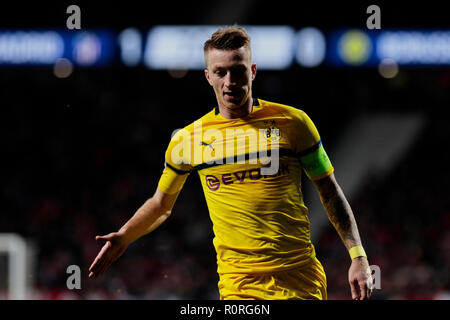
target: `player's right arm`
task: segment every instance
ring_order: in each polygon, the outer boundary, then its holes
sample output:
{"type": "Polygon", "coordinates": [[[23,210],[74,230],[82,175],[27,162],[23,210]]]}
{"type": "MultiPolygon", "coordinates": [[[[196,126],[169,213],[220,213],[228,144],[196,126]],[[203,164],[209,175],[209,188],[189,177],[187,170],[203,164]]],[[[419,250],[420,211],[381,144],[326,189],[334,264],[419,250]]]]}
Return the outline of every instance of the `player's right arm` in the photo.
{"type": "Polygon", "coordinates": [[[159,181],[157,189],[153,197],[147,200],[123,226],[117,231],[104,236],[96,236],[96,239],[106,242],[93,262],[89,269],[89,278],[97,277],[103,274],[112,263],[119,258],[132,242],[154,230],[168,218],[175,202],[188,176],[192,170],[191,161],[189,157],[192,153],[190,148],[192,148],[190,131],[183,129],[177,132],[172,138],[166,151],[165,160],[165,167],[159,181]]]}
{"type": "Polygon", "coordinates": [[[154,230],[168,218],[170,214],[179,192],[172,194],[163,193],[158,187],[154,196],[146,201],[124,225],[118,231],[102,236],[96,236],[96,240],[106,241],[104,245],[92,264],[89,269],[89,278],[97,277],[103,274],[112,263],[119,258],[132,242],[154,230]]]}

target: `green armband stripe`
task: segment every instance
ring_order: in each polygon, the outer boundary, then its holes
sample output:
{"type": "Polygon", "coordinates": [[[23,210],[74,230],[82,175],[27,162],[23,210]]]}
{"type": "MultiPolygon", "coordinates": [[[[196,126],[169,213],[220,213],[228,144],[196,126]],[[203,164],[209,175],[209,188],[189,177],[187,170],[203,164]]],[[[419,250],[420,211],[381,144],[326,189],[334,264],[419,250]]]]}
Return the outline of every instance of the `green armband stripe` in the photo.
{"type": "Polygon", "coordinates": [[[312,179],[321,175],[327,172],[332,166],[332,165],[320,141],[319,143],[319,147],[315,150],[308,154],[300,157],[300,162],[308,178],[312,179]]]}

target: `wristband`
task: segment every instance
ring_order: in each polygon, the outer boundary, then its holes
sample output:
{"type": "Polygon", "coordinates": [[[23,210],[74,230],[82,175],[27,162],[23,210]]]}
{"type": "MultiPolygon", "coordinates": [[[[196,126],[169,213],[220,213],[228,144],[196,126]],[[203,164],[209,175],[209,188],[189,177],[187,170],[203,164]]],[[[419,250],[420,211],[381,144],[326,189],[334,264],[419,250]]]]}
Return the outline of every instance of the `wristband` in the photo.
{"type": "Polygon", "coordinates": [[[351,259],[353,259],[359,257],[367,257],[367,256],[363,247],[364,246],[359,245],[357,246],[353,246],[355,247],[350,248],[349,252],[351,259]]]}

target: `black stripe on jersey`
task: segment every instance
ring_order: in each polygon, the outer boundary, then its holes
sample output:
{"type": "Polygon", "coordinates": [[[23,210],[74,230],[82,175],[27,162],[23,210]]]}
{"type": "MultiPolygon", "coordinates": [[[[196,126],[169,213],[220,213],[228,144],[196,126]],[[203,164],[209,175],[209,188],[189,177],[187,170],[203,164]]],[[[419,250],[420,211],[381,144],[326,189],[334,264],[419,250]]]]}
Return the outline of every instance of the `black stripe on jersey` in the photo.
{"type": "Polygon", "coordinates": [[[165,165],[173,171],[178,174],[188,174],[192,171],[186,171],[178,169],[172,166],[166,162],[165,165]]]}
{"type": "MultiPolygon", "coordinates": [[[[259,102],[257,98],[253,98],[253,106],[259,106],[259,102]]],[[[220,112],[218,107],[217,105],[214,109],[215,111],[215,115],[218,115],[220,112]]]]}
{"type": "Polygon", "coordinates": [[[299,158],[311,153],[315,151],[320,147],[322,143],[320,139],[319,142],[318,142],[312,146],[306,149],[305,150],[298,153],[297,152],[297,157],[299,158]]]}
{"type": "MultiPolygon", "coordinates": [[[[254,153],[249,153],[242,155],[235,155],[231,157],[225,158],[222,159],[221,163],[216,163],[215,160],[212,164],[205,163],[195,166],[194,166],[193,170],[195,170],[199,171],[208,168],[214,167],[220,165],[235,164],[239,161],[237,160],[242,160],[247,161],[253,159],[258,159],[261,152],[252,152],[254,153]]],[[[295,152],[290,149],[284,148],[280,148],[279,151],[279,156],[287,156],[296,157],[296,156],[295,152]]],[[[267,157],[271,156],[271,149],[267,150],[267,157]]]]}

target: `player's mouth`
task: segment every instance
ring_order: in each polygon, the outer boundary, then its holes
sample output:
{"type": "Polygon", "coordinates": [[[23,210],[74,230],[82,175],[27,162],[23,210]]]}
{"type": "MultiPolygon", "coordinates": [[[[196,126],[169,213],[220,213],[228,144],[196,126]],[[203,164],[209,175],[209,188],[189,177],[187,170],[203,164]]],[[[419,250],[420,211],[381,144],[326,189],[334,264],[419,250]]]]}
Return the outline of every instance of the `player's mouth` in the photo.
{"type": "Polygon", "coordinates": [[[241,91],[225,91],[224,93],[224,97],[228,99],[233,100],[240,98],[242,93],[241,91]]]}

